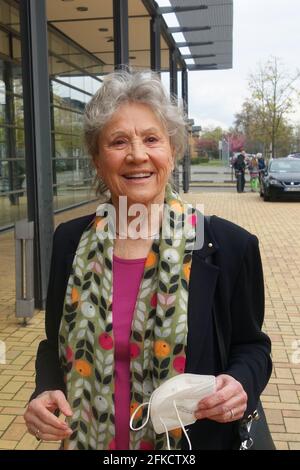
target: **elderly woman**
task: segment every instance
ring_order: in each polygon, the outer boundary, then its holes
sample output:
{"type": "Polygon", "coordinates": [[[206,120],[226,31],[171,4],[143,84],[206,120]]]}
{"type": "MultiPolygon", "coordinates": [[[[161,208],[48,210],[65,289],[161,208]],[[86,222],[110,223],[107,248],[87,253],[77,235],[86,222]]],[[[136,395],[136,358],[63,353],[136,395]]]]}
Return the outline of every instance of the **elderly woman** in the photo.
{"type": "MultiPolygon", "coordinates": [[[[44,440],[63,440],[63,449],[162,449],[166,447],[165,434],[155,434],[151,422],[138,432],[130,430],[130,415],[136,411],[136,427],[140,426],[145,416],[138,408],[160,384],[182,372],[216,375],[216,392],[199,402],[195,414],[197,420],[188,430],[193,449],[230,449],[239,446],[238,422],[253,412],[271,374],[270,341],[261,330],[264,312],[263,276],[257,238],[238,226],[215,216],[204,223],[204,243],[192,250],[188,234],[179,239],[163,237],[163,227],[167,218],[173,225],[183,220],[183,202],[169,183],[176,157],[182,153],[185,139],[185,121],[181,112],[166,94],[158,77],[151,73],[116,72],[106,77],[102,86],[86,107],[85,118],[85,140],[96,169],[100,187],[110,193],[109,204],[99,206],[96,213],[61,224],[55,232],[46,310],[46,339],[39,344],[36,363],[36,388],[24,415],[29,432],[44,440]],[[137,224],[133,217],[136,213],[136,204],[145,209],[137,224]],[[114,208],[116,217],[115,236],[111,223],[110,206],[114,208]],[[153,207],[162,207],[154,224],[153,207]],[[59,412],[67,417],[66,424],[57,418],[59,412]],[[126,196],[126,211],[121,207],[126,196]],[[170,218],[164,215],[167,207],[170,218]]],[[[177,450],[188,445],[180,430],[171,431],[170,445],[177,450]]],[[[188,217],[191,227],[196,224],[195,214],[188,217]]]]}

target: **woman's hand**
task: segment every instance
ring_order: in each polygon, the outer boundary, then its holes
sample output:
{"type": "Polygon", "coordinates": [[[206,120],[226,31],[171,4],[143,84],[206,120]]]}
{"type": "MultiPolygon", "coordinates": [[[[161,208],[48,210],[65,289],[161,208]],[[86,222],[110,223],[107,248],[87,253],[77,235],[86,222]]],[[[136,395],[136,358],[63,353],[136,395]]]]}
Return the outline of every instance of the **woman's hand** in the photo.
{"type": "Polygon", "coordinates": [[[198,403],[198,408],[195,413],[196,419],[208,419],[222,423],[231,422],[242,418],[246,410],[248,397],[241,384],[232,377],[228,375],[223,374],[216,377],[216,392],[198,403]]]}
{"type": "Polygon", "coordinates": [[[24,418],[29,432],[37,437],[37,439],[41,439],[47,441],[57,441],[69,438],[73,431],[69,428],[67,424],[63,422],[53,414],[57,409],[66,416],[72,416],[72,411],[62,391],[58,390],[53,391],[46,391],[42,393],[30,402],[24,414],[24,418]]]}

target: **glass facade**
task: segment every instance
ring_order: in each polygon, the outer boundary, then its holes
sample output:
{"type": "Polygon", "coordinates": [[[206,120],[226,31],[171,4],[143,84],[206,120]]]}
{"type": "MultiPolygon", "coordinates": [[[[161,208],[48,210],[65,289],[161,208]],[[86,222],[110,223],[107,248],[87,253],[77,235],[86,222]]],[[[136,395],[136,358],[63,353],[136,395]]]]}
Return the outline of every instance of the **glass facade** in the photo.
{"type": "MultiPolygon", "coordinates": [[[[53,196],[53,204],[55,212],[96,199],[93,184],[95,173],[90,160],[83,147],[83,116],[85,105],[102,84],[101,77],[114,70],[114,47],[115,37],[112,0],[84,0],[85,8],[79,7],[74,1],[46,0],[48,29],[48,51],[52,154],[53,196]]],[[[19,4],[16,0],[0,0],[0,231],[13,226],[15,221],[27,217],[27,200],[22,73],[21,39],[19,4]]],[[[128,0],[129,54],[129,64],[135,68],[141,69],[150,68],[151,57],[150,50],[150,14],[141,0],[128,0]]],[[[161,35],[161,69],[166,72],[169,67],[169,50],[165,40],[161,35]]]]}
{"type": "Polygon", "coordinates": [[[48,32],[49,46],[49,63],[50,85],[51,115],[53,162],[53,195],[54,209],[59,210],[91,200],[95,198],[95,192],[93,188],[94,173],[89,156],[85,154],[82,135],[83,125],[83,113],[86,104],[101,85],[102,66],[99,60],[84,52],[80,48],[70,42],[55,29],[49,26],[48,32]]]}
{"type": "MultiPolygon", "coordinates": [[[[52,212],[68,209],[97,199],[94,186],[95,170],[83,146],[83,117],[86,104],[102,84],[103,77],[118,67],[127,64],[127,45],[129,54],[129,65],[139,69],[150,69],[151,63],[150,20],[154,11],[150,2],[142,0],[128,0],[128,16],[122,0],[84,0],[84,5],[77,0],[38,0],[27,2],[20,0],[0,0],[0,231],[13,228],[16,221],[30,217],[34,221],[35,275],[35,305],[39,308],[44,308],[50,261],[50,250],[53,234],[52,212]],[[114,15],[118,16],[114,22],[114,15]]],[[[167,32],[163,31],[160,42],[161,70],[166,73],[169,67],[167,32]]],[[[158,46],[153,53],[159,54],[158,46]]]]}
{"type": "Polygon", "coordinates": [[[23,94],[22,83],[20,33],[19,11],[15,6],[4,0],[0,1],[0,229],[13,224],[16,220],[27,217],[26,177],[24,134],[23,94]]]}
{"type": "MultiPolygon", "coordinates": [[[[51,130],[53,161],[52,165],[53,175],[53,201],[55,210],[60,210],[95,199],[95,192],[93,187],[94,173],[89,156],[84,152],[82,135],[83,125],[83,114],[85,105],[101,85],[101,76],[105,71],[103,62],[71,40],[52,25],[48,25],[49,63],[49,78],[51,109],[51,130]]],[[[20,22],[18,4],[12,0],[0,0],[0,230],[10,227],[18,220],[27,217],[26,173],[24,131],[23,97],[21,59],[20,22]]]]}

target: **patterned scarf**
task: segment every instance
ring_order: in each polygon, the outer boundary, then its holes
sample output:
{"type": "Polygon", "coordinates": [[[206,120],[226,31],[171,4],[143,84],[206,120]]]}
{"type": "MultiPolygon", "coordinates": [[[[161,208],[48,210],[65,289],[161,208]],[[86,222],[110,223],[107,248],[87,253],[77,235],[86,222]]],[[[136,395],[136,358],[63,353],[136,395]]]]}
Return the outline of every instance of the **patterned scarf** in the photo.
{"type": "MultiPolygon", "coordinates": [[[[67,397],[73,411],[73,416],[66,421],[74,432],[69,439],[64,441],[64,449],[115,450],[114,387],[114,339],[112,321],[112,287],[113,239],[107,235],[110,229],[109,215],[103,217],[97,217],[82,234],[74,259],[71,273],[67,287],[59,337],[60,358],[67,388],[67,397]]],[[[190,205],[188,211],[179,196],[167,184],[163,220],[160,236],[155,239],[145,262],[144,272],[136,302],[132,325],[130,343],[131,359],[130,363],[131,415],[141,403],[148,402],[152,391],[169,378],[184,372],[187,329],[188,289],[195,232],[196,216],[190,205]],[[183,236],[179,239],[176,235],[165,239],[162,235],[167,221],[175,232],[185,227],[183,236]]],[[[140,431],[130,431],[130,449],[139,450],[161,449],[166,448],[165,434],[156,435],[150,422],[140,431]]],[[[181,430],[173,430],[170,439],[172,448],[181,449],[181,430]]],[[[136,412],[134,427],[139,427],[145,418],[146,410],[136,412]]]]}

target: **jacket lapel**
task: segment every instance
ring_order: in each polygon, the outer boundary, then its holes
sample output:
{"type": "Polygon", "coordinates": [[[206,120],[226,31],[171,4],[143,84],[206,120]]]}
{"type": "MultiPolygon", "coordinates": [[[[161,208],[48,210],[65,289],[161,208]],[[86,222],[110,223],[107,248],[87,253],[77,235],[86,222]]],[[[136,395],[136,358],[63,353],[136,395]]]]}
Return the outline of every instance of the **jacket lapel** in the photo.
{"type": "Polygon", "coordinates": [[[65,262],[66,266],[66,272],[67,282],[71,273],[73,262],[75,254],[75,250],[73,253],[70,253],[66,254],[65,262]]]}
{"type": "Polygon", "coordinates": [[[206,220],[204,223],[204,242],[201,249],[194,251],[192,259],[191,274],[189,288],[188,317],[188,336],[187,359],[186,372],[196,373],[198,362],[201,357],[206,337],[208,322],[212,320],[212,313],[217,282],[219,274],[219,267],[207,262],[209,257],[213,255],[218,250],[218,246],[210,229],[209,225],[206,220]]]}
{"type": "Polygon", "coordinates": [[[82,235],[84,230],[89,226],[94,219],[96,215],[97,214],[92,214],[90,215],[85,217],[82,225],[76,231],[72,232],[70,239],[68,241],[68,246],[67,251],[65,255],[65,266],[66,280],[66,284],[67,284],[71,271],[75,254],[82,235]]]}

